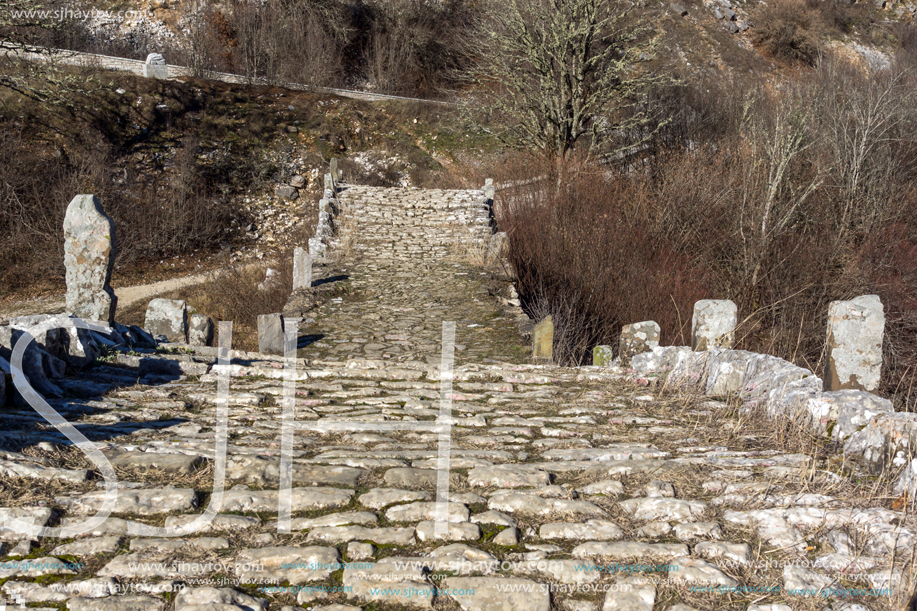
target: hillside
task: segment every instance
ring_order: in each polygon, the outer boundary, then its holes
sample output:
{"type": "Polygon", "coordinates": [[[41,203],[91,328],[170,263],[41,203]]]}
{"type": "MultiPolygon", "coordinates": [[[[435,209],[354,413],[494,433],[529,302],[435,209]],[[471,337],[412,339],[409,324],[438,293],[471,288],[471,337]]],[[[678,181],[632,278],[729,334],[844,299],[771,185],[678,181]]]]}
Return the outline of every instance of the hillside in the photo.
{"type": "MultiPolygon", "coordinates": [[[[841,0],[809,0],[805,2],[764,2],[759,0],[684,0],[673,2],[641,0],[636,4],[640,12],[650,16],[653,25],[658,31],[658,60],[652,65],[686,74],[710,73],[731,76],[735,73],[751,73],[758,77],[777,74],[794,67],[758,37],[767,30],[786,40],[795,36],[807,39],[822,51],[839,52],[866,65],[885,65],[902,44],[909,44],[907,28],[917,13],[917,3],[888,1],[851,3],[841,0]],[[778,9],[785,4],[799,4],[810,14],[802,27],[792,27],[778,9]]],[[[179,64],[188,59],[189,48],[198,44],[202,22],[223,22],[222,42],[227,48],[234,47],[242,34],[233,28],[233,2],[201,6],[190,1],[104,0],[82,3],[89,15],[84,24],[85,36],[76,43],[100,50],[141,59],[149,52],[164,52],[170,62],[179,64]]],[[[411,87],[410,78],[399,84],[377,82],[366,65],[344,66],[338,76],[344,78],[335,84],[386,92],[404,92],[411,87]]],[[[384,22],[385,6],[397,6],[397,11],[408,12],[426,4],[400,1],[358,3],[367,13],[366,19],[384,22]]],[[[356,58],[349,47],[341,62],[369,62],[372,58],[356,58]]],[[[454,1],[429,5],[436,8],[464,4],[454,1]]],[[[410,27],[422,27],[428,24],[409,23],[410,27]]],[[[366,32],[356,32],[355,37],[366,37],[366,32]]]]}

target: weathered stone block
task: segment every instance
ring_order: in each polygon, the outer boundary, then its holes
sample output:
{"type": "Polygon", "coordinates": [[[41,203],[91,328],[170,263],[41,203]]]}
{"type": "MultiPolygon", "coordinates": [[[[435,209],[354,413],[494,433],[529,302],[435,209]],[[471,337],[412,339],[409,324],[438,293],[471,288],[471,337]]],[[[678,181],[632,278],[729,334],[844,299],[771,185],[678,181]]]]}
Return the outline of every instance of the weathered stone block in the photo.
{"type": "Polygon", "coordinates": [[[692,353],[691,349],[687,347],[665,346],[667,347],[656,347],[652,351],[634,356],[632,359],[631,368],[639,375],[658,375],[663,376],[669,373],[692,353]]]}
{"type": "Polygon", "coordinates": [[[485,180],[485,184],[483,188],[484,194],[486,199],[492,201],[495,196],[495,188],[494,183],[492,178],[488,178],[485,180]]]}
{"type": "Polygon", "coordinates": [[[746,410],[759,406],[766,406],[770,415],[786,412],[792,400],[794,409],[804,409],[804,405],[814,392],[823,390],[821,380],[810,371],[792,364],[780,358],[768,355],[755,354],[747,362],[745,376],[745,383],[740,392],[740,396],[746,410]],[[793,383],[801,380],[807,381],[798,388],[793,383]],[[803,394],[789,394],[797,391],[803,394]]]}
{"type": "Polygon", "coordinates": [[[309,252],[311,258],[320,258],[325,256],[327,251],[327,247],[322,239],[318,237],[313,237],[308,240],[309,252]]]}
{"type": "Polygon", "coordinates": [[[740,391],[744,386],[747,364],[756,355],[751,352],[726,349],[712,348],[707,351],[709,354],[706,387],[706,394],[714,396],[720,396],[740,391]]]}
{"type": "Polygon", "coordinates": [[[188,342],[191,345],[206,346],[211,346],[214,336],[214,324],[212,319],[205,315],[198,313],[192,313],[189,319],[188,336],[188,342]]]}
{"type": "Polygon", "coordinates": [[[694,390],[699,390],[704,388],[706,383],[709,353],[705,351],[699,352],[688,351],[685,355],[676,362],[669,373],[666,383],[671,386],[694,390]]]}
{"type": "Polygon", "coordinates": [[[156,341],[150,333],[135,324],[130,326],[121,328],[121,332],[131,347],[148,348],[156,348],[156,341]]]}
{"type": "Polygon", "coordinates": [[[905,413],[900,412],[874,416],[866,426],[850,435],[844,446],[844,453],[862,456],[866,463],[868,470],[872,473],[879,473],[886,468],[901,468],[913,460],[917,439],[917,413],[905,413]]]}
{"type": "Polygon", "coordinates": [[[188,325],[187,320],[187,309],[185,301],[156,298],[149,303],[146,313],[144,329],[154,336],[165,336],[168,342],[182,343],[186,342],[188,325]]]}
{"type": "Polygon", "coordinates": [[[533,341],[534,347],[533,354],[534,358],[551,360],[553,357],[553,345],[554,327],[552,317],[549,315],[536,325],[533,332],[533,341]]]}
{"type": "Polygon", "coordinates": [[[168,67],[163,56],[158,53],[149,53],[143,67],[143,76],[147,78],[167,79],[169,75],[168,71],[168,67]]]}
{"type": "Polygon", "coordinates": [[[293,291],[305,288],[310,288],[312,285],[312,256],[304,249],[298,246],[294,252],[293,281],[293,291]]]}
{"type": "Polygon", "coordinates": [[[508,248],[508,235],[504,232],[497,232],[491,236],[488,244],[488,248],[491,258],[498,258],[506,256],[506,251],[508,248]]]}
{"type": "Polygon", "coordinates": [[[653,348],[658,347],[661,329],[655,321],[645,321],[623,326],[619,342],[619,351],[620,363],[622,367],[630,367],[632,356],[639,354],[652,351],[653,348]]]}
{"type": "Polygon", "coordinates": [[[885,399],[864,391],[854,390],[845,390],[833,392],[826,392],[808,402],[807,407],[814,429],[820,434],[825,434],[830,430],[832,441],[845,442],[852,434],[865,427],[872,418],[878,415],[895,412],[892,403],[885,399]]]}
{"type": "Polygon", "coordinates": [[[306,186],[307,182],[306,178],[299,174],[293,176],[290,180],[289,185],[298,188],[302,188],[306,186]]]}
{"type": "Polygon", "coordinates": [[[275,188],[275,195],[280,198],[284,200],[293,201],[298,199],[299,195],[298,191],[295,187],[288,185],[280,185],[275,188]]]}
{"type": "MultiPolygon", "coordinates": [[[[26,331],[35,339],[35,344],[44,352],[43,361],[46,374],[51,378],[59,379],[63,377],[65,362],[75,367],[84,367],[90,365],[101,353],[101,348],[95,338],[95,333],[85,329],[75,329],[70,326],[70,316],[61,315],[33,315],[14,318],[10,322],[10,328],[26,331]]],[[[106,342],[113,345],[110,339],[106,342]]]]}
{"type": "Polygon", "coordinates": [[[796,379],[786,372],[774,378],[769,389],[764,397],[765,413],[770,418],[784,416],[794,420],[805,417],[807,406],[810,401],[820,396],[822,391],[822,380],[807,370],[803,370],[808,374],[796,379]]]}
{"type": "Polygon", "coordinates": [[[836,301],[829,304],[827,339],[827,358],[824,378],[827,389],[833,391],[846,389],[875,390],[879,384],[882,361],[882,347],[885,320],[882,303],[877,295],[864,295],[848,301],[836,301]]]}
{"type": "Polygon", "coordinates": [[[282,314],[274,313],[275,314],[258,315],[258,328],[259,352],[266,354],[284,355],[284,318],[282,314]]]}
{"type": "Polygon", "coordinates": [[[912,459],[904,467],[895,484],[893,490],[897,494],[902,495],[906,495],[911,502],[917,500],[917,459],[912,459]]]}
{"type": "Polygon", "coordinates": [[[737,305],[730,300],[700,300],[695,305],[692,320],[692,349],[697,350],[706,350],[713,347],[731,348],[734,341],[734,333],[737,322],[737,305]]]}
{"type": "Polygon", "coordinates": [[[338,167],[338,161],[336,158],[332,158],[329,163],[329,167],[330,173],[332,179],[335,183],[339,182],[341,178],[338,167]]]}
{"type": "MultiPolygon", "coordinates": [[[[32,340],[26,348],[23,354],[21,365],[22,372],[34,390],[45,397],[52,396],[58,397],[62,395],[62,390],[49,380],[46,373],[45,360],[48,355],[37,345],[32,340]]],[[[4,325],[0,330],[0,374],[12,377],[14,365],[12,355],[12,350],[23,335],[23,331],[13,329],[4,325]]],[[[21,395],[17,392],[13,394],[18,403],[23,403],[21,395]]]]}
{"type": "Polygon", "coordinates": [[[64,263],[66,270],[66,307],[68,312],[85,320],[96,321],[113,324],[117,300],[110,284],[117,248],[114,223],[104,212],[98,199],[92,194],[76,195],[67,207],[64,223],[64,263]]]}
{"type": "Polygon", "coordinates": [[[607,345],[594,346],[593,353],[593,366],[611,366],[614,359],[612,347],[607,345]]]}
{"type": "Polygon", "coordinates": [[[6,379],[8,374],[4,372],[10,369],[9,363],[0,356],[0,408],[6,403],[7,396],[6,387],[6,379]]]}

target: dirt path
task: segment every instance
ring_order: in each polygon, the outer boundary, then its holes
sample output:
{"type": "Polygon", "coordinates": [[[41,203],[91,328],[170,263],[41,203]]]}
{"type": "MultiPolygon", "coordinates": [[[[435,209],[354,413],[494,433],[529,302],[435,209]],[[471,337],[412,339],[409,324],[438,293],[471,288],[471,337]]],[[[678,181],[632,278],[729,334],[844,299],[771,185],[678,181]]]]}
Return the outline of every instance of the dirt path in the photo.
{"type": "MultiPolygon", "coordinates": [[[[115,293],[118,299],[118,307],[122,309],[141,301],[182,288],[199,284],[207,280],[212,272],[204,272],[182,277],[136,286],[115,288],[115,293]]],[[[62,295],[55,295],[26,301],[7,304],[0,306],[0,324],[5,324],[9,319],[21,316],[37,314],[47,314],[63,312],[66,305],[62,295]]]]}

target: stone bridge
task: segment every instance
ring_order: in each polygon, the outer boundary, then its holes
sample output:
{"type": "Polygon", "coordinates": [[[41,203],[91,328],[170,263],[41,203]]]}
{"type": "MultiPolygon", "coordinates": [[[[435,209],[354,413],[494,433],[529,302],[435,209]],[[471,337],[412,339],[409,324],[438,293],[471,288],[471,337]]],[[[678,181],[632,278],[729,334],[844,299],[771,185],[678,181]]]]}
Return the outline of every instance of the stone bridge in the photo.
{"type": "Polygon", "coordinates": [[[435,609],[562,611],[664,610],[902,609],[913,591],[916,524],[906,495],[889,497],[889,489],[822,435],[765,418],[780,398],[773,394],[775,371],[794,383],[808,377],[766,357],[717,348],[701,352],[661,347],[632,357],[632,366],[566,368],[535,363],[505,289],[490,270],[473,265],[468,253],[493,250],[489,193],[335,186],[329,199],[332,257],[317,259],[300,318],[296,354],[286,357],[177,343],[142,346],[150,338],[138,329],[120,328],[54,348],[51,333],[33,332],[43,347],[29,372],[49,404],[101,450],[104,459],[92,460],[20,400],[4,407],[0,437],[0,590],[8,601],[53,609],[124,611],[435,609]],[[134,344],[83,370],[79,377],[45,376],[40,359],[54,350],[64,361],[92,341],[134,344]],[[42,530],[24,534],[11,526],[13,518],[40,527],[77,528],[103,507],[112,498],[111,515],[82,533],[42,530]],[[103,477],[110,465],[119,482],[108,492],[103,477]],[[221,430],[226,432],[225,461],[220,450],[221,430]]]}

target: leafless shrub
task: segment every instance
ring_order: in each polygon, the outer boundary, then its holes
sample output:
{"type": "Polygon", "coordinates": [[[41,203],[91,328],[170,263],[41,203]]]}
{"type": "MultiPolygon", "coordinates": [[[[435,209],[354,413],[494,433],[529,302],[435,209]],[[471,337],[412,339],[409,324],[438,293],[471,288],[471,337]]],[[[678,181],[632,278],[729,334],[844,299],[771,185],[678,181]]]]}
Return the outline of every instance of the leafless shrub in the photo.
{"type": "Polygon", "coordinates": [[[796,60],[811,64],[815,62],[820,52],[820,43],[819,38],[824,26],[822,14],[808,3],[797,0],[775,0],[767,3],[762,3],[752,16],[755,26],[751,31],[752,40],[768,54],[779,59],[796,60]]]}
{"type": "MultiPolygon", "coordinates": [[[[899,62],[888,70],[871,72],[824,57],[815,71],[774,91],[755,87],[732,93],[714,88],[684,95],[691,106],[659,136],[662,142],[647,153],[645,171],[580,165],[558,181],[543,181],[496,193],[499,224],[510,233],[510,257],[519,279],[517,287],[530,313],[538,317],[551,314],[555,319],[556,352],[563,362],[584,362],[594,344],[615,344],[621,325],[651,318],[661,325],[663,343],[684,344],[694,300],[702,297],[731,298],[741,310],[736,347],[777,355],[819,372],[822,368],[828,302],[864,294],[878,294],[885,305],[887,325],[882,389],[901,408],[913,409],[917,395],[917,277],[908,263],[917,255],[917,175],[913,77],[908,66],[899,62]],[[704,108],[716,99],[719,109],[704,108]]],[[[544,168],[516,164],[517,179],[537,178],[544,168]]],[[[500,166],[494,164],[485,170],[492,176],[500,166]]]]}
{"type": "Polygon", "coordinates": [[[554,320],[556,361],[567,363],[589,362],[592,346],[611,343],[622,325],[651,319],[658,321],[669,341],[684,341],[685,317],[695,301],[710,293],[703,270],[695,266],[689,256],[674,252],[666,238],[641,221],[645,219],[650,201],[639,187],[625,180],[605,181],[599,177],[584,175],[566,182],[556,189],[553,183],[536,183],[505,201],[500,223],[509,235],[509,259],[517,275],[517,289],[527,310],[537,320],[549,314],[554,320]]]}
{"type": "Polygon", "coordinates": [[[175,172],[141,181],[126,171],[112,171],[111,157],[101,143],[67,162],[47,157],[46,150],[25,141],[22,133],[9,126],[0,130],[0,202],[0,254],[5,263],[0,275],[4,289],[15,290],[34,285],[36,278],[63,278],[63,220],[67,205],[76,193],[94,193],[117,226],[119,253],[116,263],[119,269],[145,261],[210,248],[222,238],[236,212],[232,206],[215,197],[199,172],[192,142],[177,152],[175,172]]]}
{"type": "Polygon", "coordinates": [[[237,264],[226,266],[212,273],[208,281],[190,289],[184,296],[193,307],[215,320],[233,322],[233,348],[243,350],[258,351],[257,320],[259,315],[281,312],[292,290],[293,257],[292,252],[287,251],[280,254],[276,261],[263,264],[237,264]],[[274,282],[266,282],[266,272],[269,267],[277,272],[274,282]]]}

